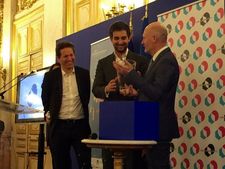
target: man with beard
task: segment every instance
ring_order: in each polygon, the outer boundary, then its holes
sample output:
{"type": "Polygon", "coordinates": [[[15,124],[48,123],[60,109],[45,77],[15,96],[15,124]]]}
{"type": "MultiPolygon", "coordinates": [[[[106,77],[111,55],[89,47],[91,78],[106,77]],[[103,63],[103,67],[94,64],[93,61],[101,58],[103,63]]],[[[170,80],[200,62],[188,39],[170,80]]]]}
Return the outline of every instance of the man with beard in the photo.
{"type": "MultiPolygon", "coordinates": [[[[130,100],[135,100],[133,99],[137,98],[130,93],[124,93],[119,90],[117,73],[113,65],[113,60],[118,62],[130,59],[136,61],[136,71],[138,71],[140,75],[144,75],[148,65],[148,60],[145,58],[132,52],[128,49],[128,45],[130,38],[131,33],[129,27],[126,23],[120,21],[112,24],[109,30],[109,35],[112,43],[114,47],[114,52],[110,55],[98,61],[95,77],[93,85],[92,91],[95,97],[103,99],[106,101],[130,100]]],[[[125,163],[125,168],[130,169],[135,169],[140,168],[144,169],[144,163],[141,157],[141,151],[133,151],[132,153],[128,153],[126,157],[127,161],[125,163]],[[135,164],[132,164],[132,161],[136,161],[135,164]],[[132,160],[133,157],[136,160],[132,160]]],[[[103,169],[113,169],[113,165],[112,154],[109,150],[103,150],[102,154],[103,162],[103,169]]],[[[128,86],[131,87],[133,86],[128,86]]]]}

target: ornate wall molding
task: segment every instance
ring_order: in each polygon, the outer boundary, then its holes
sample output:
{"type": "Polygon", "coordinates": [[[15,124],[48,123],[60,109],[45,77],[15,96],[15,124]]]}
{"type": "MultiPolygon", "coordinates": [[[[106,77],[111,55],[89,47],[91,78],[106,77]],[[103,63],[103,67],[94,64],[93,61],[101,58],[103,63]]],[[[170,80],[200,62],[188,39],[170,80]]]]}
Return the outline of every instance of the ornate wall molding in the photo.
{"type": "Polygon", "coordinates": [[[2,0],[0,0],[0,78],[1,76],[0,81],[0,86],[4,85],[5,84],[6,76],[6,69],[3,69],[3,65],[2,50],[2,40],[3,24],[3,13],[4,1],[2,0]],[[2,81],[3,79],[3,83],[2,85],[2,81]]]}
{"type": "MultiPolygon", "coordinates": [[[[1,54],[2,52],[2,39],[3,25],[3,14],[4,0],[0,0],[0,56],[1,54]]],[[[2,57],[1,55],[0,57],[0,68],[2,65],[1,66],[2,63],[2,57]]]]}
{"type": "Polygon", "coordinates": [[[18,0],[17,6],[18,4],[18,10],[19,12],[23,10],[31,8],[35,2],[39,1],[37,0],[18,0]]]}

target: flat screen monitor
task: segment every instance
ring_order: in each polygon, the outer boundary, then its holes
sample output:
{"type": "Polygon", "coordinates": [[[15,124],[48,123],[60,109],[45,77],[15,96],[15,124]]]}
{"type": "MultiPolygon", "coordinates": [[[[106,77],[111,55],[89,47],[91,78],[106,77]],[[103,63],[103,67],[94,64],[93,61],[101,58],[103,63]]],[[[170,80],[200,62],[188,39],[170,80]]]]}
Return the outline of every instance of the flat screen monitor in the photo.
{"type": "Polygon", "coordinates": [[[40,122],[44,121],[44,115],[42,102],[41,95],[42,90],[41,86],[43,81],[44,75],[48,69],[49,68],[45,68],[33,73],[20,77],[17,90],[17,102],[22,108],[16,115],[16,123],[25,122],[40,122]]]}

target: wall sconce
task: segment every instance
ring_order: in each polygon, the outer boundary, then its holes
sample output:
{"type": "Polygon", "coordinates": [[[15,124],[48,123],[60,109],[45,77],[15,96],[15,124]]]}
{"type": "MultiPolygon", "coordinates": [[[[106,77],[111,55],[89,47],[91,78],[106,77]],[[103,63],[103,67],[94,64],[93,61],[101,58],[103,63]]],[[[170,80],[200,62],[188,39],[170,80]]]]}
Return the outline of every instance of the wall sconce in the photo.
{"type": "Polygon", "coordinates": [[[102,9],[104,16],[105,20],[108,19],[110,19],[114,17],[118,16],[134,9],[135,7],[134,3],[133,5],[129,5],[127,6],[123,4],[118,3],[117,5],[113,6],[110,8],[110,7],[106,5],[102,5],[102,9]]]}

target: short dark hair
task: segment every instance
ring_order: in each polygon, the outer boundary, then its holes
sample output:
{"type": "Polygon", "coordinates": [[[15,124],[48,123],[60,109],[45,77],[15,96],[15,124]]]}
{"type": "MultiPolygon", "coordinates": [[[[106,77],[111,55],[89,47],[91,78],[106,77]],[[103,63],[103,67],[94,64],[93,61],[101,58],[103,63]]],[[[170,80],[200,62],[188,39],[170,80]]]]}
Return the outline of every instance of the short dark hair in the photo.
{"type": "Polygon", "coordinates": [[[113,32],[117,31],[121,31],[125,30],[127,33],[128,37],[130,37],[130,33],[131,34],[129,26],[125,23],[121,21],[119,21],[114,23],[110,26],[109,33],[111,39],[113,36],[113,32]]]}
{"type": "Polygon", "coordinates": [[[75,52],[74,45],[72,43],[64,41],[65,42],[59,42],[56,47],[56,50],[55,48],[57,58],[59,58],[61,55],[61,50],[65,48],[71,48],[72,49],[74,54],[75,54],[75,52]]]}

